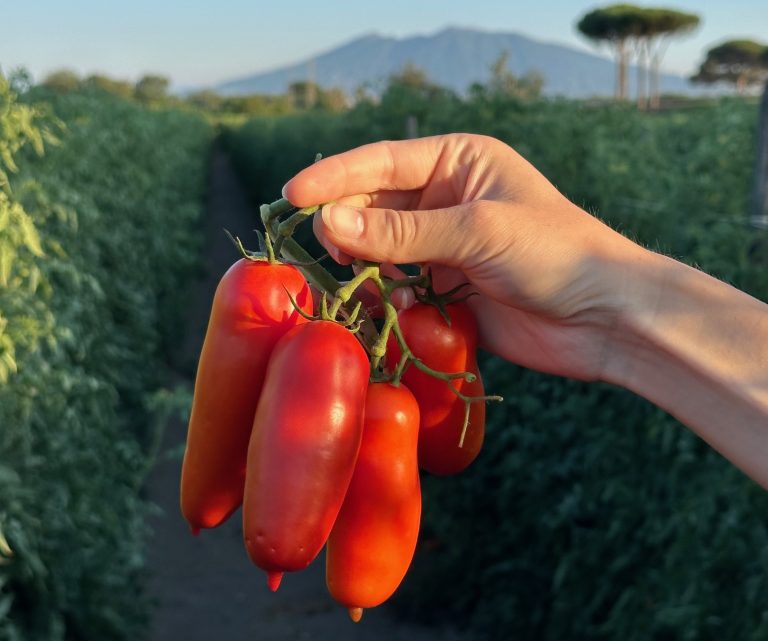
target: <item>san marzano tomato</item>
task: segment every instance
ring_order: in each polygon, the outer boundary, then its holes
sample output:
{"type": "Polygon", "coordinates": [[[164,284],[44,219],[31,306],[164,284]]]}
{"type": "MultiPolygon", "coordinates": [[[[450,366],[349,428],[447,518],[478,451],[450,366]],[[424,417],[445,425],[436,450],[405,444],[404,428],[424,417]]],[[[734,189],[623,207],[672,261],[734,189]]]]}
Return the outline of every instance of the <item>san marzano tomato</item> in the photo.
{"type": "Polygon", "coordinates": [[[218,526],[242,503],[245,479],[246,455],[254,417],[269,358],[276,343],[288,330],[307,321],[293,308],[288,291],[305,312],[312,314],[312,301],[309,287],[300,272],[293,266],[241,259],[228,270],[217,287],[197,373],[181,481],[181,509],[193,530],[218,526]]]}
{"type": "Polygon", "coordinates": [[[376,607],[390,597],[403,579],[412,560],[418,536],[421,508],[421,494],[416,450],[418,441],[419,409],[416,400],[404,384],[396,387],[388,383],[371,383],[366,397],[362,443],[352,479],[342,507],[328,540],[326,560],[326,579],[331,596],[349,609],[353,620],[358,620],[364,608],[376,607]]]}
{"type": "MultiPolygon", "coordinates": [[[[437,475],[450,475],[462,471],[478,456],[484,439],[485,405],[482,401],[471,404],[469,422],[462,448],[459,446],[465,413],[465,403],[454,394],[446,383],[423,372],[411,365],[406,371],[402,379],[418,401],[421,414],[419,437],[419,465],[423,469],[437,475]]],[[[398,313],[398,322],[410,350],[427,365],[436,370],[446,372],[468,371],[476,375],[476,381],[469,383],[461,379],[454,380],[451,384],[465,396],[483,396],[484,390],[476,358],[477,346],[477,323],[466,303],[447,304],[447,312],[451,320],[450,327],[435,306],[419,303],[398,313]]],[[[398,362],[401,352],[392,334],[388,343],[388,361],[390,365],[398,362]]]]}
{"type": "Polygon", "coordinates": [[[360,445],[364,404],[369,375],[369,362],[365,350],[349,330],[333,322],[316,321],[294,328],[281,339],[273,353],[256,413],[248,452],[244,512],[244,535],[248,554],[254,563],[269,573],[269,586],[275,590],[283,571],[303,570],[316,556],[324,545],[341,506],[351,478],[360,445]]]}

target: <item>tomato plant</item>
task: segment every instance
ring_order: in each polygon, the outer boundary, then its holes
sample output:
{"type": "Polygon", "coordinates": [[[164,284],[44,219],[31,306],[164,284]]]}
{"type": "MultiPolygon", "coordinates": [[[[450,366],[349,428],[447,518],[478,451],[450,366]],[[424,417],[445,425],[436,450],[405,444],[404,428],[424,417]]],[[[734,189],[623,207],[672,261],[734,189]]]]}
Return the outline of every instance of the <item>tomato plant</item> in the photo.
{"type": "MultiPolygon", "coordinates": [[[[465,404],[444,381],[411,366],[404,373],[402,379],[417,399],[421,412],[418,449],[419,464],[422,469],[438,475],[456,474],[466,468],[479,454],[484,439],[485,405],[482,401],[470,403],[469,422],[460,447],[465,418],[465,404]]],[[[430,367],[445,372],[472,372],[477,378],[471,382],[458,378],[449,384],[466,396],[483,396],[483,385],[476,359],[477,345],[477,323],[465,302],[446,305],[447,313],[451,320],[449,325],[436,306],[418,302],[412,307],[397,314],[400,328],[414,356],[430,367]]],[[[393,364],[398,362],[402,351],[394,336],[390,336],[388,344],[388,359],[393,364]]]]}
{"type": "Polygon", "coordinates": [[[299,271],[293,266],[243,258],[235,263],[221,279],[215,294],[209,323],[198,367],[181,480],[181,505],[183,514],[193,529],[217,527],[242,503],[245,483],[247,450],[255,413],[270,356],[277,341],[290,329],[307,321],[293,307],[289,293],[303,310],[311,313],[312,300],[308,285],[299,271]]]}
{"type": "Polygon", "coordinates": [[[279,342],[272,355],[253,424],[253,430],[248,449],[244,512],[244,537],[247,550],[252,562],[268,572],[269,587],[276,589],[283,572],[304,569],[317,555],[325,543],[341,506],[352,475],[361,440],[363,411],[369,375],[368,357],[361,344],[347,328],[333,322],[321,320],[300,325],[287,333],[279,342]]]}
{"type": "Polygon", "coordinates": [[[419,423],[419,408],[415,398],[404,385],[396,386],[382,382],[369,385],[366,397],[362,443],[352,479],[339,515],[329,537],[326,558],[326,574],[328,589],[336,600],[349,609],[353,620],[359,620],[363,609],[377,606],[390,597],[400,584],[412,560],[418,536],[421,508],[421,494],[416,452],[419,423]]]}

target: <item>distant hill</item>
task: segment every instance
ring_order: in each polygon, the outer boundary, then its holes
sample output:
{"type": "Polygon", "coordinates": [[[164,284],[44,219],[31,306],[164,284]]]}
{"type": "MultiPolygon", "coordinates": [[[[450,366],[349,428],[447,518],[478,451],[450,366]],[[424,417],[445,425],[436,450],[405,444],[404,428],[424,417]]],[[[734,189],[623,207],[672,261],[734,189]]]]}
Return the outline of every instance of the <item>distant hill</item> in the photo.
{"type": "MultiPolygon", "coordinates": [[[[548,95],[583,97],[613,95],[616,72],[613,61],[606,57],[583,52],[567,46],[540,42],[516,33],[479,31],[467,29],[449,28],[432,35],[401,38],[367,35],[295,64],[233,80],[218,85],[215,90],[226,95],[261,93],[275,94],[284,93],[290,83],[309,79],[310,75],[323,87],[340,87],[350,93],[365,82],[376,88],[409,62],[424,70],[432,81],[463,93],[474,82],[483,82],[488,79],[490,67],[503,51],[509,52],[508,69],[517,76],[536,70],[545,77],[544,92],[548,95]]],[[[680,76],[665,74],[660,79],[661,91],[677,93],[698,93],[686,79],[680,76]]],[[[634,91],[635,68],[630,68],[630,92],[634,91]]]]}

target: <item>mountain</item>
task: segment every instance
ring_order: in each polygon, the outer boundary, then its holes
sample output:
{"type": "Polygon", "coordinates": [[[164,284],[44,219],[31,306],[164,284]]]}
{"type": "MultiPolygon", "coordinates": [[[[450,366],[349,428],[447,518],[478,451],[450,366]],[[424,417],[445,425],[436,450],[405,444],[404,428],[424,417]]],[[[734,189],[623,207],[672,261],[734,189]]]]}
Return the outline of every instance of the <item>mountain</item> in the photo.
{"type": "MultiPolygon", "coordinates": [[[[485,82],[489,77],[491,64],[504,52],[508,53],[508,68],[516,76],[536,71],[545,77],[544,94],[572,97],[613,95],[616,71],[612,60],[562,45],[541,42],[515,33],[449,28],[432,35],[397,38],[374,35],[367,35],[298,63],[222,83],[214,89],[225,95],[260,93],[275,94],[284,93],[290,83],[306,80],[313,76],[315,81],[323,87],[340,87],[350,94],[364,82],[377,88],[391,75],[410,62],[424,70],[432,81],[463,93],[474,82],[485,82]]],[[[695,91],[684,77],[664,73],[660,79],[661,91],[676,93],[691,93],[695,91]]],[[[630,92],[634,91],[635,70],[633,66],[629,72],[630,92]]]]}

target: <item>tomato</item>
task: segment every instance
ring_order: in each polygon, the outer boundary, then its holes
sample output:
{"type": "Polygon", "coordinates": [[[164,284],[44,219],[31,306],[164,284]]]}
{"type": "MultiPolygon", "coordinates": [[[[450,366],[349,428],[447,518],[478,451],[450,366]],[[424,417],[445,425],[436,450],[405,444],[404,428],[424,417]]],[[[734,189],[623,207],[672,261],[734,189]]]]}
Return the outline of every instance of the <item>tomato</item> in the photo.
{"type": "Polygon", "coordinates": [[[411,392],[403,385],[395,387],[388,383],[374,383],[369,386],[366,398],[362,443],[352,479],[339,515],[329,537],[326,555],[326,578],[329,591],[336,600],[349,609],[353,620],[359,620],[363,609],[379,605],[392,595],[404,577],[413,557],[418,535],[421,510],[421,495],[416,451],[419,425],[419,407],[411,392]]]}
{"type": "MultiPolygon", "coordinates": [[[[484,439],[485,407],[484,401],[471,404],[469,422],[463,445],[459,447],[465,412],[464,402],[456,396],[445,382],[422,372],[411,364],[402,379],[418,401],[421,412],[418,453],[420,468],[437,475],[450,475],[464,470],[479,454],[484,439]]],[[[452,385],[465,396],[483,396],[484,390],[476,358],[478,333],[476,320],[465,303],[447,304],[447,312],[451,320],[450,327],[434,305],[418,303],[398,313],[398,321],[408,346],[415,355],[431,368],[445,372],[469,371],[476,375],[476,381],[469,383],[461,379],[453,380],[452,385]]],[[[398,362],[401,353],[393,334],[388,341],[388,364],[393,365],[398,362]]]]}
{"type": "Polygon", "coordinates": [[[270,589],[276,589],[283,572],[303,569],[314,559],[324,545],[340,509],[353,472],[361,440],[363,412],[370,367],[366,352],[352,333],[344,327],[330,321],[316,321],[295,327],[280,340],[272,355],[256,413],[248,453],[244,509],[244,539],[249,556],[256,565],[267,571],[270,589]]]}
{"type": "Polygon", "coordinates": [[[245,478],[246,456],[254,416],[269,358],[278,339],[290,329],[307,321],[294,308],[286,292],[290,292],[301,308],[311,314],[311,294],[305,279],[295,267],[241,259],[229,268],[218,285],[198,366],[181,481],[181,509],[194,532],[219,525],[242,503],[245,478]]]}

